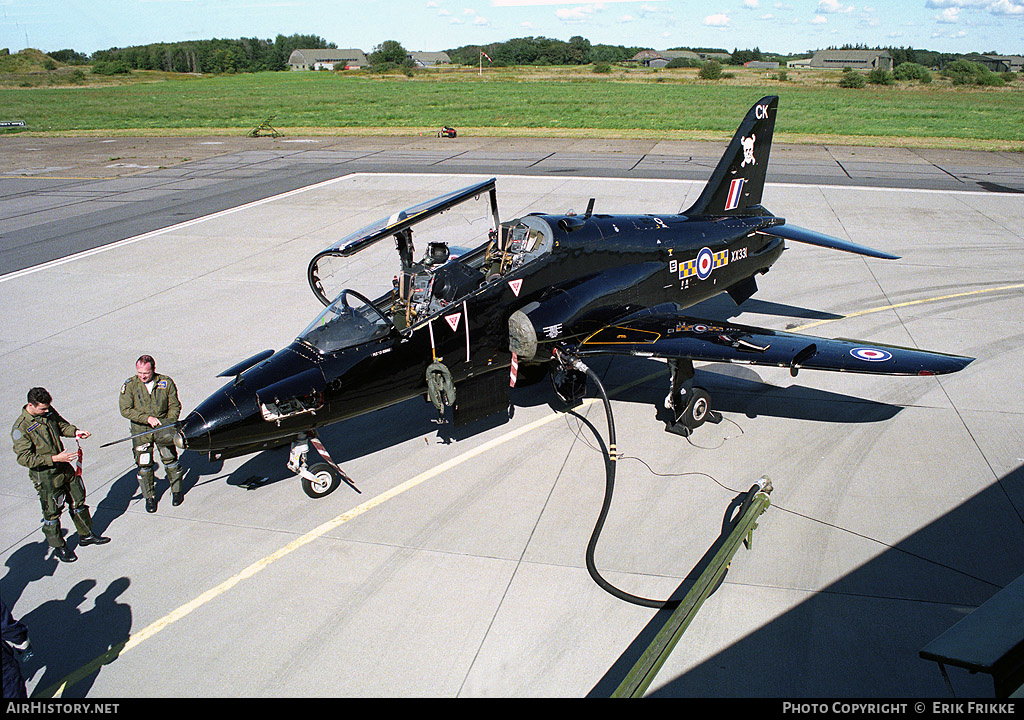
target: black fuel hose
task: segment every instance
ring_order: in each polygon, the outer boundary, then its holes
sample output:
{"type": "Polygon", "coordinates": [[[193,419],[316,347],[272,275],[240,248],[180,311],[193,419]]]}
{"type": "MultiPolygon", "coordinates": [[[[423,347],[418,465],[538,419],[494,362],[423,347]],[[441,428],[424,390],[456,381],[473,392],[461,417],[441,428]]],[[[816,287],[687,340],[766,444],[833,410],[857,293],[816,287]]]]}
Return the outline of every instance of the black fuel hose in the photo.
{"type": "Polygon", "coordinates": [[[678,599],[661,601],[640,597],[618,589],[600,575],[594,559],[597,544],[609,511],[614,490],[617,456],[616,440],[613,415],[610,401],[603,385],[597,375],[590,368],[577,358],[570,360],[577,370],[583,370],[594,382],[602,398],[605,409],[609,434],[608,443],[608,453],[606,465],[606,482],[604,499],[600,513],[589,542],[586,553],[586,565],[589,573],[598,586],[617,598],[636,605],[659,609],[676,607],[679,603],[678,599]]]}

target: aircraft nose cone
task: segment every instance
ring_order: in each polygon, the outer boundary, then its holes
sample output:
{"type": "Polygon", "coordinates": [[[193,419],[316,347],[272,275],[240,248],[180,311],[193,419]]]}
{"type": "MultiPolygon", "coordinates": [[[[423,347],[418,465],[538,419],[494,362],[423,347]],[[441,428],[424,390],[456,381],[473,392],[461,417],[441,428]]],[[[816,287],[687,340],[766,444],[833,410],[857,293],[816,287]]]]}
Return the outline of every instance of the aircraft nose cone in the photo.
{"type": "Polygon", "coordinates": [[[197,411],[193,411],[182,421],[179,429],[174,438],[174,443],[179,449],[200,450],[209,449],[210,442],[209,435],[209,425],[206,421],[197,411]]]}

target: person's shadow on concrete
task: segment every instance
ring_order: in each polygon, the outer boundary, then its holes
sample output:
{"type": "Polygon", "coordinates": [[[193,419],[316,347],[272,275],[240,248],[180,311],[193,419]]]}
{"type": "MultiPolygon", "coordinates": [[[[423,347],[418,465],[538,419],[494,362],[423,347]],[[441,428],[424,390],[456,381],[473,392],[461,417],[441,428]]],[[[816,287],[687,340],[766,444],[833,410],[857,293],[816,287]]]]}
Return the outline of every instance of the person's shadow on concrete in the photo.
{"type": "Polygon", "coordinates": [[[89,592],[96,584],[95,580],[83,580],[71,588],[65,599],[46,602],[20,619],[28,628],[35,656],[22,665],[25,677],[33,677],[40,667],[46,667],[43,675],[35,682],[31,697],[86,697],[103,666],[115,660],[129,639],[132,625],[131,607],[116,600],[130,585],[128,578],[122,577],[110,583],[107,589],[96,598],[93,609],[81,610],[89,592]]]}

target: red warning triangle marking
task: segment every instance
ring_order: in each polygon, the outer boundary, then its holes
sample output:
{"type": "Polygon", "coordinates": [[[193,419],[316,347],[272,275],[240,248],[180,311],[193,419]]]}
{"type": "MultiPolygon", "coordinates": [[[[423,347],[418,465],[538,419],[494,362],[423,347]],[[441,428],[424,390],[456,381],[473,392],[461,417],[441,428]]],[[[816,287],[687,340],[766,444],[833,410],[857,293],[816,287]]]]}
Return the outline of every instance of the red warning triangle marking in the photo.
{"type": "Polygon", "coordinates": [[[509,280],[508,284],[512,290],[515,296],[518,297],[522,286],[523,281],[522,278],[510,281],[509,280]]]}
{"type": "Polygon", "coordinates": [[[462,314],[462,312],[449,315],[444,318],[447,323],[453,331],[457,330],[462,314]]]}

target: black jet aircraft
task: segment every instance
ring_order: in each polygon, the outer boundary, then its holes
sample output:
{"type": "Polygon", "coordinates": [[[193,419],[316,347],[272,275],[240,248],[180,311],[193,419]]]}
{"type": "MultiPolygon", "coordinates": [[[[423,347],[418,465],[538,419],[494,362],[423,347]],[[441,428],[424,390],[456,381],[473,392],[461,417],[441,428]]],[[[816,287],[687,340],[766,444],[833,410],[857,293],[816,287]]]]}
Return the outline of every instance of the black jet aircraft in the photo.
{"type": "Polygon", "coordinates": [[[247,358],[220,375],[232,378],[175,426],[177,445],[221,459],[292,443],[288,465],[311,497],[324,496],[348,479],[316,437],[317,428],[420,396],[428,395],[442,411],[451,404],[454,424],[463,424],[509,408],[511,386],[550,372],[557,393],[570,403],[580,398],[586,387],[584,358],[605,354],[656,358],[668,362],[672,378],[666,403],[684,434],[715,417],[707,391],[693,387],[693,361],[731,362],[805,369],[896,375],[931,375],[960,371],[973,359],[865,341],[822,338],[691,317],[681,311],[725,291],[738,305],[756,293],[756,276],[767,272],[784,251],[786,239],[888,260],[898,257],[789,224],[760,205],[779,98],[765,97],[750,109],[699,198],[681,214],[613,215],[595,211],[592,199],[584,215],[534,213],[500,222],[494,178],[408,208],[346,237],[313,257],[307,271],[312,292],[327,307],[288,347],[247,358]],[[485,244],[454,257],[448,243],[430,242],[422,259],[414,258],[412,227],[470,199],[487,196],[494,225],[485,244]],[[351,289],[327,288],[328,267],[388,237],[396,241],[400,264],[390,291],[373,299],[351,289]],[[307,465],[309,442],[327,462],[307,465]]]}

